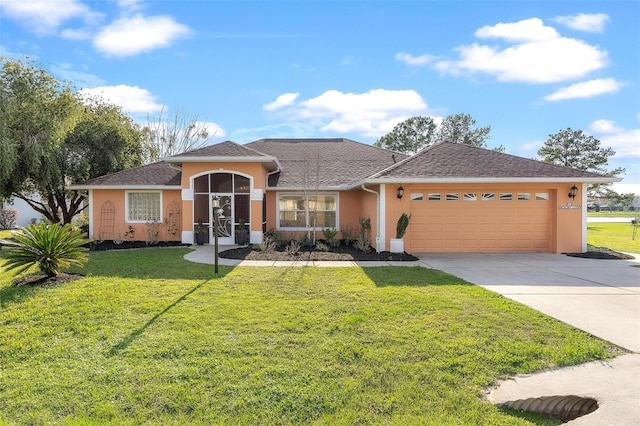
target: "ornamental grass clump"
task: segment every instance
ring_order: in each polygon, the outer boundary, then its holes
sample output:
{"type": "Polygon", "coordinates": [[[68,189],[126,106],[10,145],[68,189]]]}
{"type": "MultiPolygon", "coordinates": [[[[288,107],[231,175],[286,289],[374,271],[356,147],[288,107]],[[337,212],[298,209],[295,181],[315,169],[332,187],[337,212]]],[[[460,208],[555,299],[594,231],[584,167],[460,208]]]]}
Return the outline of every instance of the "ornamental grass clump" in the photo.
{"type": "Polygon", "coordinates": [[[81,231],[76,229],[70,224],[61,225],[57,223],[51,225],[43,223],[40,224],[31,224],[26,227],[12,233],[12,240],[1,240],[4,247],[6,261],[5,266],[6,270],[18,269],[17,274],[21,273],[33,266],[37,266],[43,274],[49,277],[55,277],[63,273],[63,268],[67,268],[72,265],[83,266],[88,259],[87,248],[82,246],[90,242],[83,235],[81,231]]]}

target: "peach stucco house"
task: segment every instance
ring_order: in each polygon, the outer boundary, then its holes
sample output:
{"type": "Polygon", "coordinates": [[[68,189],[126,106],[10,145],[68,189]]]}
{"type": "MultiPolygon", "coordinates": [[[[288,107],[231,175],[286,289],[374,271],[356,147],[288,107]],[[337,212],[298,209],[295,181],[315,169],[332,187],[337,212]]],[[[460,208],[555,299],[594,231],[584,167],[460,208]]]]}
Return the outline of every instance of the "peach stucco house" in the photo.
{"type": "Polygon", "coordinates": [[[411,157],[347,139],[263,139],[243,145],[228,141],[166,158],[160,162],[96,178],[73,187],[88,191],[90,226],[90,237],[96,240],[148,240],[151,222],[161,223],[158,239],[194,243],[194,226],[200,221],[208,230],[208,242],[212,243],[212,195],[219,196],[224,209],[219,236],[220,244],[233,244],[238,224],[243,220],[249,230],[251,243],[260,242],[268,229],[294,232],[314,229],[320,237],[322,228],[357,229],[360,218],[370,218],[371,243],[379,251],[389,250],[390,238],[394,238],[397,219],[403,213],[411,214],[411,222],[403,242],[407,252],[481,252],[510,251],[533,252],[586,252],[586,186],[590,183],[612,182],[618,179],[470,146],[445,142],[430,146],[411,157]],[[576,198],[568,196],[573,186],[576,198]]]}

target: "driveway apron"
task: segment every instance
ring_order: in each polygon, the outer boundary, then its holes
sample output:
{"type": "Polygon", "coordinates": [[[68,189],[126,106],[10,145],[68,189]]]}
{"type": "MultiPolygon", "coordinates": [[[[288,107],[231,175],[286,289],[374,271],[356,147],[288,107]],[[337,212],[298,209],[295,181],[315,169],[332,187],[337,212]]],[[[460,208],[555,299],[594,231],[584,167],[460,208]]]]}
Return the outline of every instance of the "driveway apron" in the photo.
{"type": "Polygon", "coordinates": [[[508,253],[426,253],[416,255],[427,265],[459,277],[505,296],[631,351],[640,353],[640,270],[638,261],[582,259],[559,254],[533,253],[514,254],[508,253]]]}

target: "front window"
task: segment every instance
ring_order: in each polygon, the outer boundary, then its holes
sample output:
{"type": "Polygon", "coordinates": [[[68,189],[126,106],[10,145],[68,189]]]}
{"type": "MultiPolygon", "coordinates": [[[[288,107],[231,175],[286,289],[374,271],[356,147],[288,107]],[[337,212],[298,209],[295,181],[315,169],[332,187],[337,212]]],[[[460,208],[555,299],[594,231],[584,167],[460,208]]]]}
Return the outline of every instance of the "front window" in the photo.
{"type": "Polygon", "coordinates": [[[303,229],[312,228],[318,229],[329,228],[337,228],[337,195],[333,194],[319,194],[315,195],[295,194],[281,194],[278,199],[279,221],[279,228],[303,229]]]}
{"type": "Polygon", "coordinates": [[[127,222],[161,222],[161,192],[147,192],[127,192],[127,222]]]}

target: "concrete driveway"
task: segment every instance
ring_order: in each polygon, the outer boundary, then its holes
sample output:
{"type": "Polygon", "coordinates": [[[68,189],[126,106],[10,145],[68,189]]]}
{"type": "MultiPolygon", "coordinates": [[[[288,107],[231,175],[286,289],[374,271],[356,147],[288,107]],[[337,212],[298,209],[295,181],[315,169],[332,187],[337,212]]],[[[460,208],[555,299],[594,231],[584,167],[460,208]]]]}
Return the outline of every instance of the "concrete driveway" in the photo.
{"type": "Polygon", "coordinates": [[[569,257],[561,254],[529,253],[518,254],[504,253],[483,254],[479,253],[430,253],[415,255],[428,266],[439,269],[496,292],[636,353],[640,353],[640,269],[632,265],[640,265],[640,261],[600,260],[569,257]]]}
{"type": "Polygon", "coordinates": [[[637,261],[583,259],[551,254],[417,254],[423,263],[489,289],[613,343],[634,352],[608,361],[598,361],[582,365],[545,371],[529,375],[520,375],[502,382],[486,396],[492,402],[505,404],[526,400],[539,402],[541,397],[573,395],[597,399],[598,407],[596,411],[567,423],[578,426],[623,425],[640,425],[640,330],[640,269],[632,265],[640,265],[637,261]]]}

